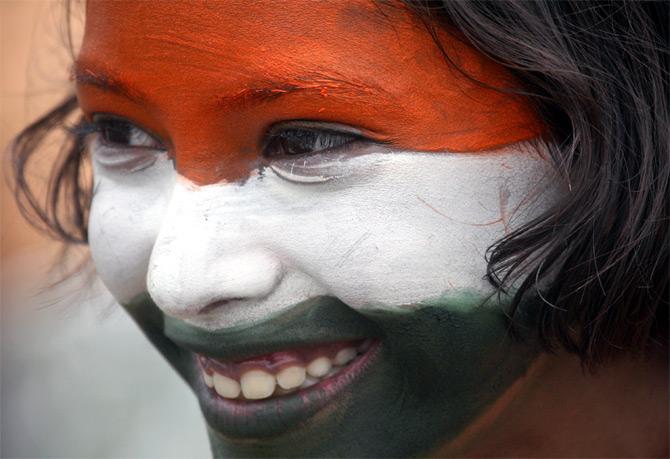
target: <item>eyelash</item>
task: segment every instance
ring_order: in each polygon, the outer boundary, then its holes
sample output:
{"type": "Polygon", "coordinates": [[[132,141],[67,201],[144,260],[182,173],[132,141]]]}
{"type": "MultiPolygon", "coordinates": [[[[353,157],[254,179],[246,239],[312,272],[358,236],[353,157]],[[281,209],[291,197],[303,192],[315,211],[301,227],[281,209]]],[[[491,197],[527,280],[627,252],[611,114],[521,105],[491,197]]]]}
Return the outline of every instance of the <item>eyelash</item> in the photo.
{"type": "MultiPolygon", "coordinates": [[[[341,152],[349,150],[355,145],[366,140],[361,136],[353,133],[318,127],[308,127],[294,126],[274,129],[267,135],[262,148],[262,156],[268,159],[286,159],[294,157],[328,153],[334,151],[341,152]]],[[[113,148],[136,148],[160,150],[166,149],[162,143],[153,136],[133,123],[124,119],[111,116],[95,116],[92,121],[84,121],[72,131],[76,134],[85,136],[90,134],[97,133],[102,143],[113,148]]]]}
{"type": "Polygon", "coordinates": [[[81,125],[76,128],[77,133],[86,136],[94,133],[98,134],[100,141],[108,147],[117,148],[136,148],[156,150],[165,150],[164,145],[152,135],[147,132],[133,123],[124,119],[111,116],[95,116],[92,121],[85,120],[81,125]],[[145,144],[140,144],[132,145],[132,142],[145,144]]]}
{"type": "Polygon", "coordinates": [[[364,138],[358,135],[346,132],[336,131],[331,129],[315,128],[293,127],[281,129],[269,135],[267,140],[262,150],[264,158],[279,158],[286,159],[292,157],[326,153],[334,151],[340,152],[349,150],[355,145],[365,140],[364,138]]]}

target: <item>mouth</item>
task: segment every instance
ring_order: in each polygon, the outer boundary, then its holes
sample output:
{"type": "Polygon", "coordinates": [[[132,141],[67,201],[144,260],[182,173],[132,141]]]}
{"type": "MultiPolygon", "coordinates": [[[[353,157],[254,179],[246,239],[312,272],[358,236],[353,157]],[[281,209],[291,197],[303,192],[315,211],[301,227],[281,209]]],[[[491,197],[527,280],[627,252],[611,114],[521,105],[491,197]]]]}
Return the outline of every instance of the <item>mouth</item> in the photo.
{"type": "MultiPolygon", "coordinates": [[[[195,393],[206,421],[214,455],[224,457],[296,456],[383,457],[413,456],[440,442],[456,436],[517,379],[525,375],[529,366],[541,351],[540,346],[527,344],[533,336],[521,334],[522,340],[508,340],[509,325],[506,316],[496,308],[483,308],[480,296],[466,294],[434,304],[424,304],[410,312],[368,311],[364,314],[331,297],[315,297],[260,322],[229,329],[206,330],[163,314],[146,294],[123,306],[140,325],[145,333],[195,393]],[[422,427],[408,430],[407,426],[422,427]]],[[[526,323],[535,323],[531,315],[526,323]]]]}
{"type": "Polygon", "coordinates": [[[208,425],[216,432],[229,438],[251,439],[279,435],[303,424],[308,418],[326,420],[336,411],[346,408],[355,393],[364,387],[367,378],[363,377],[379,358],[383,335],[376,324],[332,297],[317,297],[296,305],[284,313],[264,322],[227,330],[207,331],[164,316],[164,331],[167,338],[181,349],[178,353],[185,358],[184,376],[196,393],[208,425]]]}
{"type": "Polygon", "coordinates": [[[377,342],[371,339],[360,340],[326,344],[280,351],[239,361],[227,361],[207,357],[200,354],[196,355],[202,381],[208,389],[219,397],[228,400],[236,400],[243,402],[281,397],[296,393],[302,395],[313,386],[319,385],[322,390],[343,377],[349,382],[355,378],[355,370],[361,367],[370,357],[370,351],[377,342]]]}
{"type": "Polygon", "coordinates": [[[348,403],[346,394],[352,394],[356,389],[356,385],[364,380],[363,376],[377,359],[381,349],[380,340],[367,339],[356,343],[348,342],[281,351],[236,362],[227,362],[195,354],[196,364],[199,368],[195,389],[204,415],[209,425],[228,438],[261,438],[279,435],[315,416],[321,416],[322,421],[331,416],[334,410],[341,409],[348,403]]]}

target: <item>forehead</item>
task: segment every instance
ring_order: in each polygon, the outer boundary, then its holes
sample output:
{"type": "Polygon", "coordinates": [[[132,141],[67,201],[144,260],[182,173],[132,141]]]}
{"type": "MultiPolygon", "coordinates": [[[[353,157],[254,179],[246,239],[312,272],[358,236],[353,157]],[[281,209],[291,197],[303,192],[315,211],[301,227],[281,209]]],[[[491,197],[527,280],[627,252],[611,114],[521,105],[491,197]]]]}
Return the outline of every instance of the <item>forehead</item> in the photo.
{"type": "MultiPolygon", "coordinates": [[[[213,51],[198,40],[204,35],[228,43],[231,51],[238,51],[251,43],[255,46],[263,42],[267,47],[292,45],[300,46],[301,41],[315,39],[338,42],[344,33],[350,33],[352,38],[359,37],[358,43],[366,40],[365,34],[380,33],[378,27],[384,24],[396,26],[401,17],[410,22],[411,16],[401,2],[376,2],[372,0],[327,1],[323,0],[257,1],[230,0],[224,1],[195,1],[177,0],[161,2],[159,9],[156,3],[131,0],[118,0],[113,2],[92,1],[87,4],[87,19],[100,37],[106,31],[113,35],[142,34],[160,39],[170,36],[172,32],[179,33],[185,46],[190,40],[203,50],[213,51]],[[337,36],[329,36],[332,31],[337,36]]],[[[227,51],[216,48],[216,52],[227,51]]]]}
{"type": "Polygon", "coordinates": [[[542,129],[526,101],[488,87],[514,87],[510,73],[466,43],[459,34],[439,27],[439,40],[449,56],[447,60],[423,22],[400,2],[361,0],[333,1],[253,1],[231,0],[223,2],[168,1],[159,2],[133,1],[88,1],[85,34],[75,73],[80,104],[87,114],[108,112],[127,117],[159,135],[176,154],[178,170],[201,183],[246,176],[249,163],[235,159],[258,150],[267,127],[286,120],[309,120],[333,122],[355,127],[368,137],[407,150],[463,152],[489,150],[536,136],[542,129]],[[129,89],[114,93],[108,90],[112,87],[129,89]],[[240,170],[226,177],[218,172],[240,170]]]}
{"type": "Polygon", "coordinates": [[[233,0],[222,2],[169,1],[159,3],[140,1],[90,2],[87,9],[87,30],[81,58],[93,58],[96,53],[103,53],[108,66],[165,71],[165,65],[179,66],[181,70],[190,69],[191,73],[178,71],[159,75],[164,79],[186,78],[192,83],[202,77],[216,75],[217,84],[238,84],[246,78],[269,78],[293,76],[316,69],[331,70],[346,69],[351,76],[362,73],[369,79],[370,64],[385,74],[376,77],[389,79],[394,68],[380,68],[379,63],[427,64],[435,55],[435,47],[412,15],[399,4],[380,4],[368,0],[340,1],[313,1],[257,2],[233,0]]]}

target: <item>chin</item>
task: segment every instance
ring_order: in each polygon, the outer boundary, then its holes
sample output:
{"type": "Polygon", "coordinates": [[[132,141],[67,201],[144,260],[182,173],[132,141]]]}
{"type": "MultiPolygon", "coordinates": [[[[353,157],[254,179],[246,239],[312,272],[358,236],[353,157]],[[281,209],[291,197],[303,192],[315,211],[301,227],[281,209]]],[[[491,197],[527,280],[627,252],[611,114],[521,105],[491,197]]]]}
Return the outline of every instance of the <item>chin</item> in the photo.
{"type": "MultiPolygon", "coordinates": [[[[193,390],[207,422],[212,451],[218,457],[270,456],[289,457],[326,456],[391,457],[427,455],[453,441],[525,373],[540,351],[532,335],[511,339],[504,306],[473,293],[463,292],[390,311],[382,309],[355,310],[332,296],[315,297],[297,304],[277,316],[257,324],[212,332],[163,314],[147,293],[124,305],[144,332],[193,390]]],[[[533,308],[521,308],[520,321],[533,320],[522,312],[533,308]]]]}

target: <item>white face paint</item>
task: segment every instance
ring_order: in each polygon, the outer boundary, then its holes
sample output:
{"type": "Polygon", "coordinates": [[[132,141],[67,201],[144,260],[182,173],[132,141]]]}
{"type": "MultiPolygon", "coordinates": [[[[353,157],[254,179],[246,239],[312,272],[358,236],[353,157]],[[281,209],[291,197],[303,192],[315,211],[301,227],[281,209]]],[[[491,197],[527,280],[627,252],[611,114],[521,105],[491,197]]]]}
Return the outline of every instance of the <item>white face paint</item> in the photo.
{"type": "Polygon", "coordinates": [[[487,293],[493,290],[484,278],[486,271],[485,250],[493,243],[546,208],[558,192],[550,165],[535,149],[521,143],[498,151],[472,154],[404,152],[373,146],[338,157],[319,156],[278,161],[255,172],[246,182],[198,186],[177,175],[164,153],[144,153],[125,162],[107,160],[120,154],[94,143],[95,194],[90,217],[90,246],[99,274],[115,297],[122,303],[147,290],[158,306],[166,313],[207,329],[218,329],[262,321],[315,295],[333,295],[354,308],[399,308],[448,293],[466,290],[487,293]]]}

